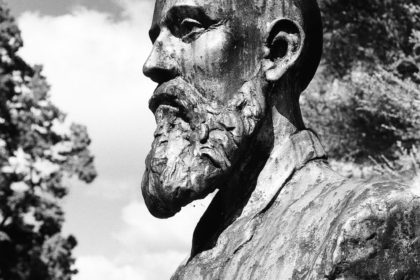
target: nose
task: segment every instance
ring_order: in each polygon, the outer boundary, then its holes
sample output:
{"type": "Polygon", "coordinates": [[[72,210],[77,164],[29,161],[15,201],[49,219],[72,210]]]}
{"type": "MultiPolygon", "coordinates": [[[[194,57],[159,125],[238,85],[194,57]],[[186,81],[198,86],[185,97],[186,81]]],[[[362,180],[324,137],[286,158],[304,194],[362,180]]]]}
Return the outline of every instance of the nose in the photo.
{"type": "Polygon", "coordinates": [[[160,84],[175,78],[180,73],[179,69],[177,65],[174,45],[170,42],[168,37],[164,35],[164,32],[161,33],[154,43],[152,50],[150,54],[143,67],[143,71],[144,75],[148,77],[158,84],[160,84]]]}

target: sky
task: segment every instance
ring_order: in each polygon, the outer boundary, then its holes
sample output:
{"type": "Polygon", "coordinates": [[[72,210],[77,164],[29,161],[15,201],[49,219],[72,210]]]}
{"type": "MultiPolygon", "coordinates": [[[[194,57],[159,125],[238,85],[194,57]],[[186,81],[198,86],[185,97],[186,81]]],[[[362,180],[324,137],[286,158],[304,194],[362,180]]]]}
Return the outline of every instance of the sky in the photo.
{"type": "Polygon", "coordinates": [[[88,185],[75,181],[70,182],[70,193],[63,202],[66,215],[63,233],[75,235],[79,243],[74,252],[79,273],[74,280],[151,280],[168,279],[182,261],[188,256],[193,230],[209,201],[199,201],[188,207],[174,218],[167,220],[159,220],[151,216],[145,206],[140,193],[140,185],[146,155],[151,145],[155,125],[154,118],[147,105],[155,84],[142,75],[142,65],[152,47],[148,35],[154,3],[152,0],[6,0],[21,29],[24,42],[20,55],[31,64],[42,64],[47,78],[51,86],[51,98],[68,116],[69,120],[87,125],[92,141],[91,150],[95,156],[95,162],[99,175],[93,184],[88,185]]]}
{"type": "Polygon", "coordinates": [[[20,54],[29,64],[43,64],[45,74],[51,86],[51,98],[63,111],[67,112],[70,120],[87,125],[92,141],[91,147],[99,175],[93,184],[87,185],[71,180],[70,194],[63,201],[66,217],[63,233],[76,235],[79,243],[74,252],[79,273],[73,278],[77,280],[153,280],[168,279],[182,260],[186,258],[190,249],[193,229],[210,200],[200,201],[188,207],[174,218],[167,220],[154,219],[148,212],[140,194],[140,183],[144,169],[144,160],[151,145],[155,125],[153,116],[147,105],[155,84],[142,75],[141,68],[151,48],[148,33],[154,4],[152,0],[6,0],[21,29],[24,42],[20,54]]]}

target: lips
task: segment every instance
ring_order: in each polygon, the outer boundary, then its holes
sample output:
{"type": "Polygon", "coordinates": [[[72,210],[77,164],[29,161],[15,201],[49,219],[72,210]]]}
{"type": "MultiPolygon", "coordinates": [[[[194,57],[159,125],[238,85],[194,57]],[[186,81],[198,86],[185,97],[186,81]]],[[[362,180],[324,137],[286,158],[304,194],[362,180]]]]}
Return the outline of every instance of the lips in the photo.
{"type": "Polygon", "coordinates": [[[157,110],[161,107],[165,107],[172,110],[176,113],[176,115],[182,119],[186,122],[190,122],[189,121],[187,110],[183,103],[180,101],[178,97],[172,94],[166,93],[168,92],[162,92],[164,93],[154,94],[154,96],[150,99],[149,106],[150,109],[155,115],[157,110]]]}
{"type": "Polygon", "coordinates": [[[194,109],[196,109],[196,104],[200,104],[202,98],[198,92],[194,88],[181,78],[178,78],[162,84],[157,87],[151,98],[149,102],[149,107],[151,111],[155,114],[159,107],[165,107],[175,112],[177,116],[186,122],[192,125],[194,121],[194,109]]]}

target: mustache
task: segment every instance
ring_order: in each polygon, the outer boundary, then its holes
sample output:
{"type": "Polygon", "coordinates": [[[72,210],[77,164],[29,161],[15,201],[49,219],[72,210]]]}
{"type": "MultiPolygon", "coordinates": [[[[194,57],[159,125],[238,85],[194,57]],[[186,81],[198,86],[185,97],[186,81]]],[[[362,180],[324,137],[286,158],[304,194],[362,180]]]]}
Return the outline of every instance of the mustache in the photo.
{"type": "Polygon", "coordinates": [[[199,119],[201,114],[197,111],[200,104],[206,104],[207,100],[195,87],[182,78],[179,77],[159,85],[155,90],[149,101],[149,108],[154,114],[161,105],[168,106],[176,109],[178,115],[188,123],[195,123],[198,117],[199,119]]]}

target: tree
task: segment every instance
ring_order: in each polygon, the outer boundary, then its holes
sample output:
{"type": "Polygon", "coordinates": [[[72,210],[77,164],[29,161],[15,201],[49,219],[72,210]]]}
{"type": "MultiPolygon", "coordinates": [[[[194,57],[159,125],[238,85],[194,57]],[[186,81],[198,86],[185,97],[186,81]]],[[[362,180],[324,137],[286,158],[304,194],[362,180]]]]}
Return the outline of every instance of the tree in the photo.
{"type": "Polygon", "coordinates": [[[316,78],[302,99],[304,115],[308,123],[322,138],[333,161],[339,170],[349,169],[348,175],[369,176],[377,171],[395,176],[401,176],[410,179],[416,174],[420,161],[420,156],[417,151],[420,144],[420,77],[419,73],[420,61],[420,0],[319,0],[324,22],[324,56],[316,78]]]}
{"type": "Polygon", "coordinates": [[[71,250],[78,244],[73,236],[63,237],[60,231],[65,217],[59,201],[69,192],[64,182],[65,178],[76,176],[81,180],[89,183],[95,178],[96,172],[93,163],[93,158],[88,149],[90,142],[85,126],[74,124],[69,124],[66,120],[66,115],[53,104],[48,96],[49,88],[40,66],[32,67],[16,54],[22,45],[22,41],[19,30],[4,3],[0,3],[0,180],[0,279],[5,280],[33,279],[48,280],[48,279],[61,280],[70,279],[76,272],[72,266],[74,262],[71,250]]]}

